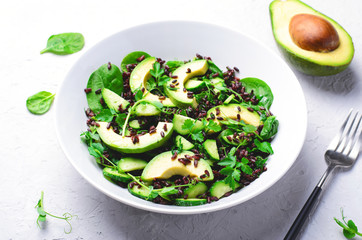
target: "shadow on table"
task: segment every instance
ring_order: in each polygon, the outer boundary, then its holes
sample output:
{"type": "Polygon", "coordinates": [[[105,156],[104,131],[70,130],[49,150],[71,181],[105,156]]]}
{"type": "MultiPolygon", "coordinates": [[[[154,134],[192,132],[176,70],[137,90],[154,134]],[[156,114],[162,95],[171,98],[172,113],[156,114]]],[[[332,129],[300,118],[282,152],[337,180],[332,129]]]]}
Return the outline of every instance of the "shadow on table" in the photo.
{"type": "Polygon", "coordinates": [[[112,212],[111,215],[104,216],[102,221],[106,221],[105,225],[109,226],[108,231],[112,231],[112,236],[120,236],[121,239],[155,239],[159,240],[184,239],[205,239],[209,240],[216,239],[256,239],[260,240],[267,239],[280,239],[286,232],[300,208],[309,192],[312,187],[307,184],[309,176],[302,169],[306,168],[302,150],[301,154],[294,165],[286,175],[268,190],[251,200],[237,206],[228,209],[215,212],[195,215],[168,215],[150,212],[130,207],[111,199],[107,200],[107,203],[102,211],[106,213],[112,212]]]}
{"type": "Polygon", "coordinates": [[[295,72],[298,77],[298,78],[302,76],[303,80],[308,82],[310,84],[317,88],[325,91],[343,95],[347,94],[353,90],[356,85],[358,78],[358,76],[356,76],[355,72],[351,66],[344,71],[338,74],[330,76],[313,76],[305,75],[301,73],[295,71],[295,72]]]}

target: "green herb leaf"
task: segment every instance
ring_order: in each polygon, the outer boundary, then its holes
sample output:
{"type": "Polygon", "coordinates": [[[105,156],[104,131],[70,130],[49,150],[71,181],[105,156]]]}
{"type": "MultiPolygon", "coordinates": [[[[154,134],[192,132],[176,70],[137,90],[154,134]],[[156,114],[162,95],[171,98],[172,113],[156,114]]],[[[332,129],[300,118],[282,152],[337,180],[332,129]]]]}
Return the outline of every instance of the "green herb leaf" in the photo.
{"type": "Polygon", "coordinates": [[[191,133],[192,131],[192,130],[195,124],[195,123],[196,122],[191,119],[186,119],[184,122],[183,126],[182,124],[182,129],[189,130],[191,133]]]}
{"type": "Polygon", "coordinates": [[[123,127],[124,124],[126,119],[127,115],[126,113],[120,113],[122,114],[118,114],[116,117],[115,121],[118,125],[119,127],[123,127]]]}
{"type": "Polygon", "coordinates": [[[260,142],[257,138],[256,140],[255,138],[254,143],[257,147],[257,149],[263,152],[267,153],[272,154],[274,153],[270,143],[268,142],[260,142]]]}
{"type": "Polygon", "coordinates": [[[233,189],[231,190],[235,190],[236,182],[232,175],[228,175],[224,180],[226,184],[227,184],[233,189]]]}
{"type": "Polygon", "coordinates": [[[255,157],[257,158],[255,162],[256,167],[260,169],[263,168],[267,160],[267,158],[265,158],[265,159],[259,156],[255,157]]]}
{"type": "Polygon", "coordinates": [[[233,173],[232,171],[232,176],[236,181],[240,181],[240,178],[241,174],[240,170],[236,169],[234,169],[233,173]]]}
{"type": "Polygon", "coordinates": [[[55,96],[56,95],[49,92],[43,91],[41,91],[31,96],[27,99],[26,104],[27,108],[31,113],[40,115],[46,113],[49,109],[52,104],[55,96]]]}
{"type": "Polygon", "coordinates": [[[161,87],[165,85],[171,78],[164,75],[165,76],[161,76],[158,80],[158,84],[157,82],[158,87],[161,87]]]}
{"type": "Polygon", "coordinates": [[[224,168],[223,167],[220,171],[220,174],[227,175],[229,175],[233,173],[234,169],[233,167],[228,166],[224,168]]]}
{"type": "Polygon", "coordinates": [[[202,142],[204,141],[204,137],[202,131],[202,130],[195,132],[191,134],[191,138],[195,141],[202,142]]]}
{"type": "Polygon", "coordinates": [[[101,121],[107,122],[111,122],[115,114],[114,115],[110,109],[103,109],[95,116],[96,120],[101,121]]]}
{"type": "Polygon", "coordinates": [[[47,43],[47,47],[40,52],[42,54],[46,52],[50,52],[58,55],[62,55],[71,54],[79,51],[83,48],[84,44],[84,38],[82,34],[78,33],[63,33],[61,34],[53,35],[48,39],[47,43]]]}
{"type": "Polygon", "coordinates": [[[155,62],[153,65],[153,69],[150,70],[150,74],[157,80],[164,74],[164,69],[162,69],[160,64],[159,62],[155,62]]]}
{"type": "Polygon", "coordinates": [[[129,64],[137,64],[140,63],[136,60],[139,58],[143,55],[145,56],[145,59],[151,56],[147,53],[142,51],[135,51],[126,55],[123,59],[121,63],[121,68],[123,72],[128,72],[127,68],[125,67],[129,64]]]}
{"type": "Polygon", "coordinates": [[[141,89],[139,89],[136,91],[135,98],[136,102],[142,99],[143,97],[143,93],[141,89]]]}
{"type": "Polygon", "coordinates": [[[206,129],[209,130],[216,132],[218,132],[222,130],[221,126],[218,124],[213,120],[209,120],[208,124],[206,125],[206,129]]]}
{"type": "Polygon", "coordinates": [[[166,65],[169,66],[170,70],[170,72],[172,72],[179,67],[185,64],[184,63],[183,61],[179,61],[175,60],[177,61],[170,61],[166,62],[166,65]]]}

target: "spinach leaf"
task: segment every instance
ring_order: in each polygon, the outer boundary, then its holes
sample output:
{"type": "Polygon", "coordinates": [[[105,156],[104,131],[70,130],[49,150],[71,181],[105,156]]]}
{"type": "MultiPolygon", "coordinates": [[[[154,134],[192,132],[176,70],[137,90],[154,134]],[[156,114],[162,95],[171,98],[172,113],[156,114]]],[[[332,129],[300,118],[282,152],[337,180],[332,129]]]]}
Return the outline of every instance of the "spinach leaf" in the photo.
{"type": "Polygon", "coordinates": [[[169,68],[169,71],[172,72],[179,67],[185,64],[183,61],[179,61],[175,60],[176,61],[167,61],[166,64],[169,68]]]}
{"type": "Polygon", "coordinates": [[[139,58],[143,56],[146,57],[143,59],[145,59],[151,56],[147,53],[142,51],[135,51],[130,53],[124,57],[121,63],[121,70],[124,72],[128,72],[126,65],[131,64],[133,64],[140,63],[136,60],[139,58]]]}
{"type": "Polygon", "coordinates": [[[219,73],[219,77],[223,77],[223,72],[218,68],[219,67],[215,65],[212,61],[208,60],[208,64],[209,68],[213,74],[215,73],[219,73]]]}
{"type": "Polygon", "coordinates": [[[42,54],[48,52],[50,52],[58,55],[62,55],[71,54],[79,51],[83,48],[84,44],[84,38],[82,34],[80,33],[63,33],[61,34],[53,35],[49,37],[46,48],[41,51],[40,53],[42,54]]]}
{"type": "Polygon", "coordinates": [[[271,138],[276,134],[278,130],[279,122],[276,118],[275,116],[269,116],[265,122],[264,121],[264,126],[260,134],[261,138],[265,140],[271,138]]]}
{"type": "Polygon", "coordinates": [[[86,94],[89,108],[95,113],[98,113],[103,107],[100,102],[101,97],[102,99],[102,94],[95,94],[98,89],[106,88],[120,95],[123,91],[123,80],[122,73],[116,65],[112,64],[104,64],[91,74],[86,87],[92,89],[92,91],[86,94]]]}
{"type": "Polygon", "coordinates": [[[257,105],[261,105],[268,109],[269,109],[272,104],[274,98],[271,90],[269,86],[263,81],[261,79],[248,77],[250,78],[245,78],[240,80],[245,88],[247,92],[251,92],[252,89],[259,100],[259,104],[257,105]]]}
{"type": "Polygon", "coordinates": [[[26,104],[27,108],[31,113],[40,115],[45,113],[49,110],[52,103],[54,99],[55,96],[56,95],[46,91],[41,91],[31,96],[27,99],[26,104]]]}

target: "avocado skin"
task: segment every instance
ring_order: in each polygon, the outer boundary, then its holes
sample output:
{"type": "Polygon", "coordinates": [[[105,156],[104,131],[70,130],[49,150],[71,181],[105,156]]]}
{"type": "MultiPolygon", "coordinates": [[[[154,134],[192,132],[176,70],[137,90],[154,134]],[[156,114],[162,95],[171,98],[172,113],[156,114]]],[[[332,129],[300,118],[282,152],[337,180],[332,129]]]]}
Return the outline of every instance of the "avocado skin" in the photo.
{"type": "Polygon", "coordinates": [[[278,43],[278,47],[280,51],[283,55],[286,61],[299,71],[305,74],[315,76],[325,76],[334,75],[343,71],[348,68],[349,65],[351,61],[347,64],[338,66],[334,66],[322,65],[312,62],[308,59],[304,59],[285,48],[278,43]]]}
{"type": "MultiPolygon", "coordinates": [[[[353,54],[351,57],[349,62],[345,64],[337,66],[333,66],[322,64],[320,64],[313,62],[313,59],[304,58],[301,56],[296,55],[293,51],[291,51],[280,42],[276,39],[273,22],[272,20],[271,22],[273,34],[280,52],[281,52],[284,57],[286,61],[299,71],[305,74],[315,76],[327,76],[334,75],[343,71],[348,68],[353,58],[353,54]]],[[[351,41],[351,48],[353,48],[353,53],[354,55],[354,46],[351,37],[345,29],[335,21],[327,16],[301,1],[297,0],[296,1],[320,14],[328,21],[336,23],[345,33],[351,41]]],[[[280,0],[275,0],[270,3],[269,7],[270,19],[273,20],[273,12],[272,10],[273,4],[280,0]]]]}

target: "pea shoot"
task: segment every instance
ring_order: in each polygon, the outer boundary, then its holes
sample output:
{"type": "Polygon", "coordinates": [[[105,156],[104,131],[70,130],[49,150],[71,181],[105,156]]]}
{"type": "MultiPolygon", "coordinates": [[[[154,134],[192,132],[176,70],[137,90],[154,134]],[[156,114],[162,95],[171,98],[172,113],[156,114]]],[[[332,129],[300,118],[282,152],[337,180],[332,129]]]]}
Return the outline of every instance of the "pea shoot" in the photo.
{"type": "Polygon", "coordinates": [[[39,222],[44,222],[46,221],[46,217],[47,215],[52,217],[64,220],[68,223],[70,228],[69,231],[64,230],[65,233],[68,234],[72,231],[72,226],[69,221],[73,219],[73,217],[77,217],[77,215],[73,215],[67,212],[62,215],[64,217],[57,216],[47,212],[44,209],[44,200],[43,202],[44,197],[44,193],[42,190],[41,195],[41,196],[36,206],[34,207],[36,208],[39,215],[37,219],[37,224],[41,229],[41,226],[39,222]]]}
{"type": "Polygon", "coordinates": [[[354,222],[352,220],[348,220],[346,223],[345,217],[346,218],[343,213],[343,209],[341,208],[342,221],[341,221],[336,218],[334,218],[337,224],[343,228],[343,235],[348,239],[354,238],[357,235],[362,237],[362,233],[358,232],[358,229],[354,222]]]}

